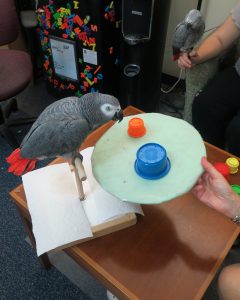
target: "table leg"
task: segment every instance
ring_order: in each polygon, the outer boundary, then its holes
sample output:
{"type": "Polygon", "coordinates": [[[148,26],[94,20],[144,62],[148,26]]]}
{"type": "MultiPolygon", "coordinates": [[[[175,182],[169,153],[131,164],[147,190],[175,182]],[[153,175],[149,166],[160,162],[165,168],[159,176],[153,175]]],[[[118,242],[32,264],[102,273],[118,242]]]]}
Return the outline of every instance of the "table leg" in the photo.
{"type": "MultiPolygon", "coordinates": [[[[26,231],[30,239],[32,245],[36,250],[36,243],[35,238],[32,231],[32,223],[26,218],[24,216],[20,208],[16,205],[17,208],[19,212],[19,214],[21,218],[26,231]]],[[[38,257],[39,262],[43,268],[48,269],[50,269],[52,265],[51,264],[47,254],[43,254],[38,257]]]]}

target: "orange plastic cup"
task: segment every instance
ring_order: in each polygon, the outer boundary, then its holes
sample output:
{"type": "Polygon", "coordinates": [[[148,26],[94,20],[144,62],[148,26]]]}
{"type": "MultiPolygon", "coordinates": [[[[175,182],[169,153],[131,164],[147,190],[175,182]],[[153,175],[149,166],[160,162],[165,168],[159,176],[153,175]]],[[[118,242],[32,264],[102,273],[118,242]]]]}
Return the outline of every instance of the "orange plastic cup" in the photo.
{"type": "Polygon", "coordinates": [[[145,128],[143,120],[140,118],[133,118],[129,120],[128,125],[128,132],[129,136],[136,138],[142,137],[146,132],[146,128],[145,128]]]}

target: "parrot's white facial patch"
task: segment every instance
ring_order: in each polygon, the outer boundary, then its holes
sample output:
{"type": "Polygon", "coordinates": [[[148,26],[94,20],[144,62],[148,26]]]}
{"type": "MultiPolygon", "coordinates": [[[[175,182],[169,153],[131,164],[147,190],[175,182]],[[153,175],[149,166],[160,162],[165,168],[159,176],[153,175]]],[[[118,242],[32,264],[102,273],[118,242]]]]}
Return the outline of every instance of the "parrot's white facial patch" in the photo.
{"type": "Polygon", "coordinates": [[[120,106],[118,107],[114,106],[110,104],[102,104],[100,108],[103,114],[105,115],[110,119],[112,119],[116,112],[120,111],[121,110],[120,106]]]}
{"type": "Polygon", "coordinates": [[[185,19],[185,23],[193,26],[199,22],[201,18],[201,13],[197,10],[191,10],[187,15],[185,19]]]}

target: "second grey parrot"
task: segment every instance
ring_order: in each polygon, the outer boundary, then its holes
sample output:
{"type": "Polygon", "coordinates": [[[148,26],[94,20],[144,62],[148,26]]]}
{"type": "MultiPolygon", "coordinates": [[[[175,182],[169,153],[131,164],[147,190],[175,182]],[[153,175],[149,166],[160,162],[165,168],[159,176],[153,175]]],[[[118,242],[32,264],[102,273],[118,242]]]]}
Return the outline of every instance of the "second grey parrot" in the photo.
{"type": "Polygon", "coordinates": [[[14,151],[6,160],[10,164],[9,171],[16,175],[20,175],[35,168],[35,164],[37,160],[41,160],[47,158],[53,158],[58,156],[62,156],[67,159],[74,159],[74,156],[79,155],[78,151],[81,144],[91,131],[110,120],[122,120],[123,114],[118,100],[114,97],[106,94],[96,93],[89,93],[80,98],[76,97],[68,97],[57,101],[48,106],[40,115],[33,125],[28,133],[23,140],[19,148],[14,151]]]}
{"type": "Polygon", "coordinates": [[[199,41],[203,34],[205,29],[205,23],[203,19],[202,18],[200,11],[195,9],[191,9],[188,13],[183,21],[179,23],[176,27],[176,29],[172,40],[173,58],[174,61],[178,59],[181,52],[187,52],[191,50],[198,41],[199,41]]]}

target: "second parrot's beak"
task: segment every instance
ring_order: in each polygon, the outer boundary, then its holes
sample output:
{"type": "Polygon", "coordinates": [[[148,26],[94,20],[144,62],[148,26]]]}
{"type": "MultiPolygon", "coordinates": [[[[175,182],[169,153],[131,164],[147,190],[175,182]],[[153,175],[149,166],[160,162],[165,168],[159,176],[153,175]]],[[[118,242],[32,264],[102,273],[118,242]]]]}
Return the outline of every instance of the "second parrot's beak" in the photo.
{"type": "Polygon", "coordinates": [[[113,118],[113,120],[118,120],[120,123],[123,119],[123,112],[124,111],[120,110],[116,112],[113,118]]]}

